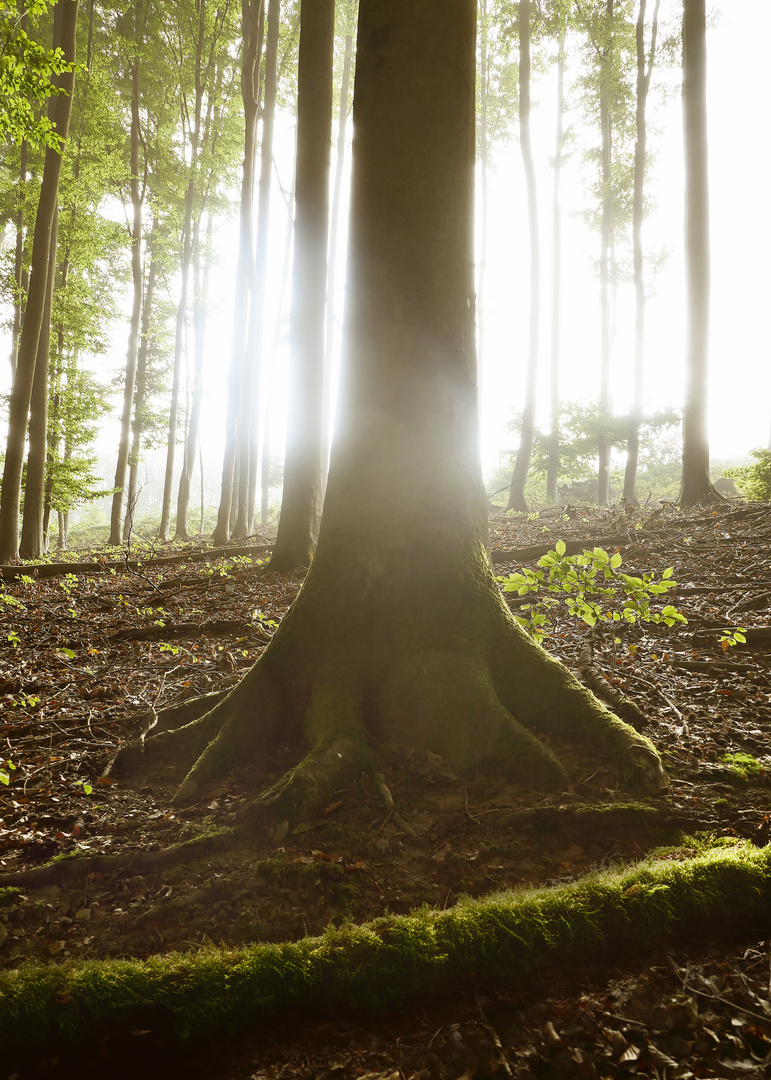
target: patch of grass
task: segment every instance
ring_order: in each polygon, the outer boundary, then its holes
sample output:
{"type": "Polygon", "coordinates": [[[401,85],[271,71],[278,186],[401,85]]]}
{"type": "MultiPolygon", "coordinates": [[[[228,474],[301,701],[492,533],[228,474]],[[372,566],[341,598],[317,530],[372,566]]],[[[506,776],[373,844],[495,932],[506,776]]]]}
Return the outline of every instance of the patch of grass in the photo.
{"type": "Polygon", "coordinates": [[[0,1043],[7,1055],[33,1045],[88,1042],[91,1047],[100,1030],[130,1029],[140,1015],[143,1028],[160,1026],[182,1042],[245,1030],[277,1011],[379,1011],[415,997],[420,998],[486,982],[514,983],[534,967],[556,960],[573,962],[589,954],[612,949],[613,954],[686,928],[689,933],[739,925],[749,926],[766,915],[771,901],[771,846],[761,849],[732,841],[686,859],[654,858],[618,872],[598,874],[558,888],[505,891],[446,910],[425,908],[408,916],[389,916],[361,926],[345,924],[320,936],[285,944],[258,944],[240,949],[207,949],[194,954],[171,954],[140,961],[69,962],[63,965],[31,966],[0,974],[0,1043]]]}

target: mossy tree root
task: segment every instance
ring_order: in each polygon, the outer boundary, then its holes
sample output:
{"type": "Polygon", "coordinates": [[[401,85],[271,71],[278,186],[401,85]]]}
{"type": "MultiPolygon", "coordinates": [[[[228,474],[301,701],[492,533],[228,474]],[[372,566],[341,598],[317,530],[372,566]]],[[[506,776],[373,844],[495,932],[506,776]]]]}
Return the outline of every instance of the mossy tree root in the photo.
{"type": "Polygon", "coordinates": [[[539,647],[514,622],[480,559],[455,596],[451,584],[431,597],[411,601],[409,588],[392,587],[399,600],[376,595],[369,605],[361,588],[347,603],[331,593],[329,583],[313,584],[313,568],[296,602],[258,662],[221,702],[205,715],[179,729],[147,738],[144,750],[126,749],[115,762],[119,774],[173,760],[189,770],[177,793],[176,803],[193,803],[228,774],[251,762],[265,781],[280,754],[289,748],[299,763],[255,798],[253,818],[296,821],[326,801],[352,776],[377,769],[372,746],[385,743],[441,753],[461,773],[495,763],[516,778],[550,789],[565,788],[571,781],[565,767],[539,737],[539,733],[558,734],[616,762],[628,783],[639,782],[654,795],[666,789],[666,778],[652,743],[608,710],[570,672],[539,647]],[[438,617],[432,605],[450,595],[438,617]]]}

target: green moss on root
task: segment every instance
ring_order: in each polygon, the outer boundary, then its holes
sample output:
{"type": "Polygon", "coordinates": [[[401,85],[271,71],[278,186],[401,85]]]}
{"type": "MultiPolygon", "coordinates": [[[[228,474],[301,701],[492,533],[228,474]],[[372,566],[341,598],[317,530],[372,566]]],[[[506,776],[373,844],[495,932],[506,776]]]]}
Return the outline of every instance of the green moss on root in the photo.
{"type": "Polygon", "coordinates": [[[348,926],[291,944],[254,946],[237,950],[214,949],[190,955],[171,954],[144,961],[108,961],[25,968],[0,974],[0,1043],[9,1058],[31,1046],[93,1044],[103,1030],[129,1030],[141,1015],[143,1027],[161,1026],[182,1042],[250,1029],[279,1011],[344,1011],[381,1010],[415,998],[487,982],[514,983],[530,970],[550,961],[571,961],[606,949],[617,953],[672,934],[751,925],[766,917],[771,901],[771,846],[761,849],[739,842],[729,848],[723,844],[686,861],[647,861],[618,872],[599,874],[559,888],[507,891],[441,911],[426,908],[409,916],[384,918],[363,926],[348,926]]]}

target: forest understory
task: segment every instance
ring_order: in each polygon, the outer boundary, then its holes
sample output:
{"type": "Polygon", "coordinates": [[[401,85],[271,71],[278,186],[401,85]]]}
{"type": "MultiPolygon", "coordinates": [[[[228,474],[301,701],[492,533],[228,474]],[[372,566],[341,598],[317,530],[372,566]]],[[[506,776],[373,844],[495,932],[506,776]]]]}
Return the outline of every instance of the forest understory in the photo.
{"type": "MultiPolygon", "coordinates": [[[[172,784],[133,786],[103,774],[118,746],[144,732],[150,714],[191,697],[226,690],[256,659],[300,587],[301,578],[272,575],[264,564],[269,534],[202,558],[206,545],[134,550],[130,555],[91,553],[84,567],[6,566],[0,654],[0,765],[7,759],[8,784],[0,789],[0,886],[15,885],[0,908],[0,966],[204,950],[214,946],[288,941],[426,905],[442,908],[510,886],[559,884],[657,852],[662,859],[686,858],[704,836],[738,837],[762,846],[770,841],[769,786],[771,779],[771,506],[732,501],[716,509],[681,512],[668,505],[636,514],[576,507],[490,521],[495,573],[505,575],[535,561],[558,540],[620,552],[626,574],[672,572],[677,585],[666,596],[689,620],[682,626],[600,624],[594,629],[564,613],[555,616],[547,647],[596,690],[605,691],[661,752],[671,783],[668,795],[632,802],[615,772],[571,747],[558,747],[574,781],[570,789],[547,797],[490,773],[458,777],[440,756],[382,746],[377,756],[396,806],[389,812],[368,774],[339,792],[319,816],[281,835],[220,847],[216,839],[251,795],[247,774],[234,776],[192,808],[172,807],[172,784]],[[212,840],[208,855],[191,861],[171,847],[205,833],[212,840]],[[740,626],[747,641],[729,645],[720,639],[740,626]],[[80,874],[66,855],[94,859],[80,874]]],[[[456,1080],[460,1077],[701,1077],[767,1075],[771,1060],[771,955],[757,928],[726,926],[726,941],[668,941],[575,970],[543,971],[515,990],[482,986],[445,1002],[414,1002],[401,1013],[377,1020],[310,1016],[184,1061],[185,1076],[300,1078],[456,1080]]],[[[140,1060],[145,1075],[183,1075],[179,1049],[150,1026],[119,1039],[96,1040],[90,1060],[45,1055],[16,1076],[96,1075],[127,1076],[140,1060]]]]}

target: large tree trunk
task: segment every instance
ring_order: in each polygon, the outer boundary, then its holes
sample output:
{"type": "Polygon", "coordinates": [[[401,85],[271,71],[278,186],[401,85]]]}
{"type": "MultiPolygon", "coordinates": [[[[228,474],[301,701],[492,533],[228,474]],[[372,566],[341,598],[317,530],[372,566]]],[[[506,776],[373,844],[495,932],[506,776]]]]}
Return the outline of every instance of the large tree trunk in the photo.
{"type": "Polygon", "coordinates": [[[305,760],[255,802],[256,818],[294,819],[308,812],[364,767],[376,772],[375,747],[383,741],[445,754],[457,770],[496,761],[513,774],[562,786],[568,774],[529,728],[565,732],[642,770],[656,788],[664,777],[652,744],[615,718],[515,624],[495,585],[486,552],[486,504],[479,460],[474,321],[473,230],[475,0],[361,0],[355,81],[352,213],[340,411],[318,548],[304,586],[261,658],[222,704],[185,728],[147,740],[144,752],[125,750],[115,765],[125,774],[138,764],[199,757],[179,790],[178,801],[198,797],[215,778],[251,758],[265,772],[275,751],[292,745],[305,760]]]}
{"type": "Polygon", "coordinates": [[[133,295],[127,349],[120,436],[111,511],[109,545],[118,546],[121,542],[121,531],[125,506],[124,495],[131,437],[131,418],[136,376],[143,289],[142,246],[142,209],[144,189],[140,182],[139,169],[140,145],[141,141],[139,87],[139,60],[140,48],[139,33],[140,8],[136,10],[136,53],[132,69],[131,121],[130,138],[130,190],[132,209],[131,250],[132,283],[133,295]]]}
{"type": "Polygon", "coordinates": [[[531,14],[530,0],[519,0],[519,36],[520,144],[527,190],[530,257],[529,269],[530,287],[530,303],[528,337],[528,356],[525,383],[525,394],[519,447],[511,479],[507,509],[528,512],[524,491],[531,459],[535,428],[536,393],[539,350],[540,302],[540,247],[537,188],[530,130],[531,14]]]}
{"type": "MultiPolygon", "coordinates": [[[[21,483],[27,426],[38,345],[44,312],[51,234],[58,198],[58,189],[61,170],[61,155],[49,147],[46,151],[42,182],[35,223],[29,290],[20,341],[17,366],[10,399],[8,427],[0,507],[0,562],[11,562],[18,557],[21,483]]],[[[62,50],[65,59],[74,61],[78,0],[65,0],[55,8],[55,42],[62,50]]],[[[65,92],[50,98],[49,115],[59,135],[66,140],[68,130],[74,81],[74,70],[57,77],[55,81],[65,92]]]]}
{"type": "Polygon", "coordinates": [[[647,152],[646,123],[646,104],[655,55],[658,21],[659,0],[655,4],[652,19],[650,55],[646,67],[645,32],[646,0],[640,0],[636,30],[637,80],[636,101],[636,134],[634,168],[633,214],[633,265],[635,296],[635,357],[633,395],[630,411],[623,498],[628,504],[636,504],[636,478],[639,456],[639,434],[643,408],[644,363],[645,351],[645,289],[642,236],[647,152]]]}
{"type": "Polygon", "coordinates": [[[326,288],[329,217],[329,175],[331,148],[334,23],[334,0],[302,0],[298,82],[298,106],[294,255],[292,293],[287,435],[283,495],[278,532],[270,568],[281,573],[309,564],[317,540],[322,500],[322,422],[326,288]]]}
{"type": "Polygon", "coordinates": [[[706,87],[706,31],[705,0],[684,0],[683,31],[683,107],[685,162],[685,200],[687,323],[686,387],[683,420],[683,447],[681,484],[678,502],[682,506],[721,501],[709,478],[708,396],[708,373],[710,306],[710,262],[708,160],[706,87]]]}
{"type": "Polygon", "coordinates": [[[564,132],[564,95],[565,35],[564,30],[559,40],[557,67],[557,114],[552,205],[552,283],[550,384],[551,394],[551,422],[547,470],[546,493],[548,499],[556,502],[560,456],[560,381],[561,323],[561,203],[560,194],[564,132]]]}

